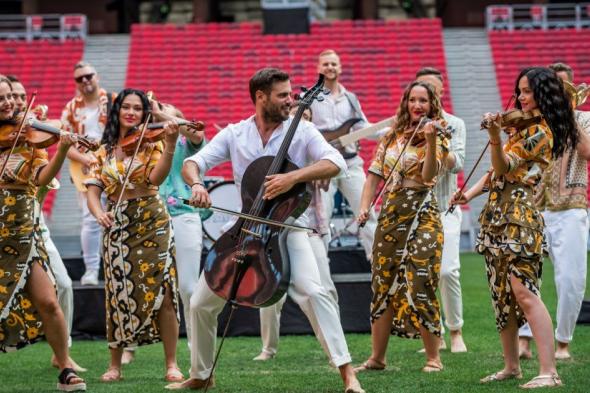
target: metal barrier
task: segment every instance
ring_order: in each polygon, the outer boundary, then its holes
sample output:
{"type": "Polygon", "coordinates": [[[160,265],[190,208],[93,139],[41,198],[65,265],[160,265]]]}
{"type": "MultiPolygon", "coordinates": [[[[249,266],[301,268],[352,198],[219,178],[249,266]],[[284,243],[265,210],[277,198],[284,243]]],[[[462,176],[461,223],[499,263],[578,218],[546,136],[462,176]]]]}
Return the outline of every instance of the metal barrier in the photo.
{"type": "Polygon", "coordinates": [[[574,28],[579,29],[590,27],[590,3],[580,3],[576,4],[541,4],[519,5],[491,5],[486,8],[486,25],[488,30],[526,30],[541,29],[539,30],[574,28]]]}
{"type": "Polygon", "coordinates": [[[86,40],[87,32],[87,19],[85,15],[79,14],[45,14],[41,15],[4,15],[0,16],[0,39],[13,40],[22,40],[31,41],[39,39],[56,39],[62,42],[69,38],[86,40]]]}

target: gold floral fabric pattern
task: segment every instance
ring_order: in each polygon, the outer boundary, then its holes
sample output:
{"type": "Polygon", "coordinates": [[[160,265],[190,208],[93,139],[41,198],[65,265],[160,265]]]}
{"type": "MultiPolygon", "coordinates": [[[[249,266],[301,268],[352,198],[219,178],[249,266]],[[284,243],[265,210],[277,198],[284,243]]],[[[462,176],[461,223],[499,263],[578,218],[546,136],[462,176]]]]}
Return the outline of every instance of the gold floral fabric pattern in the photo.
{"type": "MultiPolygon", "coordinates": [[[[37,188],[35,181],[40,170],[48,164],[48,155],[46,149],[39,149],[25,145],[16,147],[8,160],[4,175],[0,180],[0,184],[27,185],[29,189],[29,194],[34,194],[37,188]]],[[[4,163],[10,151],[10,148],[2,148],[0,151],[0,163],[4,163]]]]}
{"type": "Polygon", "coordinates": [[[492,305],[494,309],[497,329],[500,331],[506,327],[510,310],[514,307],[518,327],[523,326],[527,321],[522,310],[519,305],[512,296],[511,280],[511,276],[515,276],[525,287],[536,295],[540,297],[539,287],[542,274],[542,256],[537,256],[529,258],[523,257],[518,257],[512,254],[503,254],[499,256],[495,256],[489,252],[484,254],[486,265],[486,273],[492,297],[492,305]]]}
{"type": "Polygon", "coordinates": [[[371,321],[375,322],[391,306],[393,310],[393,320],[391,333],[400,337],[413,338],[420,338],[420,325],[437,336],[441,335],[440,314],[440,304],[436,297],[441,265],[443,241],[444,240],[439,210],[432,189],[419,189],[403,188],[388,194],[379,216],[373,250],[372,273],[372,284],[373,296],[371,304],[371,321]]]}
{"type": "Polygon", "coordinates": [[[509,138],[503,148],[509,159],[509,171],[505,176],[508,181],[524,183],[534,186],[540,182],[544,171],[548,167],[552,160],[552,156],[553,138],[552,133],[545,121],[541,119],[541,122],[530,127],[515,131],[509,138]]]}
{"type": "Polygon", "coordinates": [[[38,226],[35,222],[35,198],[24,191],[0,189],[0,352],[16,350],[40,340],[44,335],[43,328],[40,317],[28,295],[24,292],[33,264],[39,263],[47,273],[53,282],[54,278],[48,265],[48,259],[38,226]]]}
{"type": "MultiPolygon", "coordinates": [[[[395,134],[388,134],[382,138],[378,146],[373,160],[368,170],[373,173],[383,178],[388,178],[393,169],[393,166],[403,150],[405,143],[405,138],[402,132],[398,132],[395,134]]],[[[436,177],[429,183],[424,182],[421,175],[422,165],[424,161],[426,152],[426,143],[415,146],[408,145],[398,162],[394,176],[396,176],[391,183],[393,189],[398,186],[403,178],[408,178],[429,186],[434,186],[436,182],[436,177]]],[[[439,134],[436,139],[437,143],[436,147],[437,168],[441,168],[442,163],[448,154],[450,143],[449,139],[439,134]]]]}
{"type": "Polygon", "coordinates": [[[506,325],[510,311],[515,310],[519,326],[523,325],[526,321],[517,303],[511,296],[511,279],[513,275],[534,294],[539,295],[539,284],[542,272],[542,261],[545,243],[544,234],[544,219],[535,206],[534,187],[538,185],[551,160],[551,151],[553,144],[553,136],[545,121],[541,120],[538,124],[513,132],[503,149],[509,158],[509,172],[501,176],[492,175],[488,199],[479,217],[481,226],[476,242],[476,250],[485,257],[488,281],[492,296],[492,303],[495,310],[497,329],[502,330],[506,325]]]}
{"type": "Polygon", "coordinates": [[[544,240],[544,220],[534,203],[534,192],[532,187],[518,183],[511,183],[502,178],[493,181],[487,201],[479,217],[481,228],[476,241],[476,249],[480,253],[488,252],[498,257],[505,253],[528,258],[543,254],[544,240]]]}
{"type": "MultiPolygon", "coordinates": [[[[131,156],[127,156],[123,161],[116,158],[114,153],[107,155],[106,148],[103,144],[94,154],[97,159],[97,163],[91,168],[92,177],[88,179],[83,183],[86,185],[95,185],[103,189],[107,196],[112,195],[118,187],[122,185],[126,172],[131,160],[131,156]]],[[[131,166],[129,179],[126,188],[133,189],[138,185],[142,185],[147,188],[157,190],[158,186],[152,185],[149,181],[149,175],[162,156],[163,148],[162,142],[155,143],[147,143],[143,149],[139,151],[131,166]]]]}
{"type": "Polygon", "coordinates": [[[109,347],[113,348],[143,345],[161,341],[157,318],[165,293],[170,291],[177,318],[179,320],[178,308],[175,251],[170,219],[165,206],[160,197],[156,195],[128,200],[123,202],[116,213],[115,223],[103,236],[104,256],[107,338],[109,347]]]}

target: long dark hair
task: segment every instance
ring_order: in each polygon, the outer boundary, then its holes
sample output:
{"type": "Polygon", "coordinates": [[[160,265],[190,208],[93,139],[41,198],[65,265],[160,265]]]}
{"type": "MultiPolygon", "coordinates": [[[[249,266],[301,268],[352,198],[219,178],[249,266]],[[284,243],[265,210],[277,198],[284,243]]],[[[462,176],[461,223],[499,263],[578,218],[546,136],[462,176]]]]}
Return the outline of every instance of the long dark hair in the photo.
{"type": "Polygon", "coordinates": [[[106,145],[107,154],[111,154],[118,141],[120,132],[119,131],[120,126],[119,119],[119,113],[123,102],[126,96],[133,94],[139,96],[141,100],[143,108],[143,116],[140,123],[144,123],[148,115],[152,111],[146,94],[142,90],[131,89],[127,88],[119,92],[108,115],[108,119],[106,124],[101,143],[106,145]]]}
{"type": "MultiPolygon", "coordinates": [[[[554,159],[562,156],[566,150],[575,148],[578,142],[578,132],[573,111],[570,100],[565,91],[562,81],[553,70],[543,67],[530,67],[522,70],[516,80],[515,88],[515,92],[517,99],[521,92],[518,85],[521,78],[526,76],[536,102],[538,106],[553,134],[553,142],[552,155],[554,159]]],[[[516,108],[522,109],[520,102],[516,99],[516,108]]]]}

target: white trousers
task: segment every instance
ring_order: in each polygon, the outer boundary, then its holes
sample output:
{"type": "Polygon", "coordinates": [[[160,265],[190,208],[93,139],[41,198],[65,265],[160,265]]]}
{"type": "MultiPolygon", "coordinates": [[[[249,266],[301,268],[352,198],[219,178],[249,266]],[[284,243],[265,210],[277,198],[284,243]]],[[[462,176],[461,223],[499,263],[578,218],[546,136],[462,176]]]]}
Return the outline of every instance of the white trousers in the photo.
{"type": "MultiPolygon", "coordinates": [[[[307,234],[300,231],[291,231],[287,238],[287,247],[291,263],[291,281],[288,290],[288,294],[301,308],[309,320],[320,341],[325,343],[331,360],[337,367],[352,362],[347,346],[338,313],[338,309],[329,293],[321,284],[320,272],[307,234]]],[[[226,302],[211,291],[202,275],[199,280],[190,302],[191,333],[191,365],[190,378],[204,379],[209,377],[213,363],[216,346],[216,336],[218,325],[217,318],[226,302]]]]}
{"type": "Polygon", "coordinates": [[[460,260],[459,255],[462,213],[459,207],[447,215],[441,213],[444,237],[440,277],[439,285],[442,301],[444,317],[446,326],[452,331],[461,329],[464,323],[463,318],[462,297],[460,279],[460,260]]]}
{"type": "Polygon", "coordinates": [[[90,211],[87,204],[87,196],[86,192],[78,192],[78,199],[82,212],[82,225],[80,237],[81,237],[81,245],[84,263],[87,271],[92,270],[99,271],[101,241],[102,229],[90,211]]]}
{"type": "MultiPolygon", "coordinates": [[[[262,344],[262,351],[273,356],[277,353],[280,331],[280,321],[281,311],[288,295],[285,295],[280,301],[271,306],[260,309],[260,329],[262,344]]],[[[324,242],[320,236],[309,236],[309,240],[318,265],[321,284],[327,291],[339,312],[338,299],[338,294],[330,273],[329,260],[324,242]]],[[[320,338],[320,342],[325,351],[327,350],[326,342],[321,341],[321,334],[314,330],[318,338],[320,338]]]]}
{"type": "MultiPolygon", "coordinates": [[[[324,212],[327,216],[327,222],[329,222],[334,208],[334,196],[339,189],[349,203],[355,217],[359,214],[362,190],[366,180],[366,176],[363,167],[363,160],[357,156],[347,161],[348,169],[348,177],[342,176],[331,179],[329,188],[327,192],[322,192],[322,201],[324,212]]],[[[359,237],[366,254],[367,259],[371,261],[372,253],[373,241],[377,223],[376,213],[372,212],[364,227],[359,230],[359,237]]]]}
{"type": "MultiPolygon", "coordinates": [[[[546,224],[545,231],[549,248],[549,255],[554,266],[554,274],[557,296],[557,304],[555,337],[558,342],[567,343],[572,341],[576,323],[584,296],[587,271],[587,246],[589,225],[587,209],[569,209],[562,211],[546,211],[542,213],[546,224]]],[[[528,323],[519,329],[519,335],[525,337],[533,337],[528,323]]]]}
{"type": "MultiPolygon", "coordinates": [[[[49,259],[49,264],[54,276],[57,290],[58,301],[63,312],[67,326],[68,334],[70,334],[72,329],[74,308],[73,299],[73,294],[72,281],[68,274],[62,259],[55,245],[51,239],[49,230],[46,225],[43,214],[40,214],[40,227],[42,234],[42,236],[49,259]]],[[[69,338],[69,343],[71,346],[71,338],[69,338]]]]}
{"type": "Polygon", "coordinates": [[[179,292],[183,305],[183,309],[186,326],[186,330],[189,343],[191,338],[190,321],[190,300],[197,283],[199,275],[202,247],[202,225],[199,213],[186,213],[171,217],[176,249],[176,264],[178,275],[178,280],[179,292]]]}

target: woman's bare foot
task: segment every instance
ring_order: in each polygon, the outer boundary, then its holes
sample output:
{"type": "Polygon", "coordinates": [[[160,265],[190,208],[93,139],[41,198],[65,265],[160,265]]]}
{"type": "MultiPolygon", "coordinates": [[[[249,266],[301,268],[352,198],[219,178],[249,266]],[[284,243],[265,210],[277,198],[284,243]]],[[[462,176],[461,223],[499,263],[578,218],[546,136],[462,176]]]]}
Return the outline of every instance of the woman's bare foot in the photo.
{"type": "Polygon", "coordinates": [[[120,368],[112,366],[110,366],[107,370],[99,379],[103,382],[111,382],[120,381],[122,378],[122,373],[120,368]]]}

